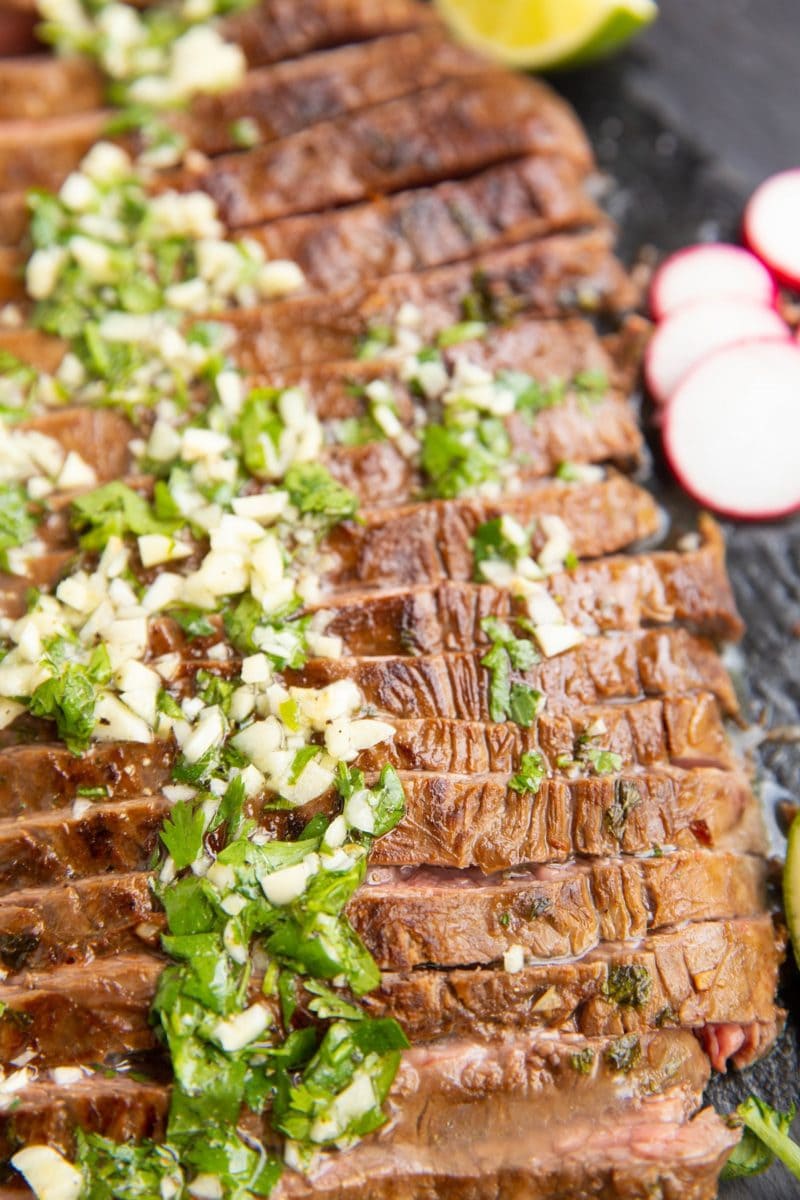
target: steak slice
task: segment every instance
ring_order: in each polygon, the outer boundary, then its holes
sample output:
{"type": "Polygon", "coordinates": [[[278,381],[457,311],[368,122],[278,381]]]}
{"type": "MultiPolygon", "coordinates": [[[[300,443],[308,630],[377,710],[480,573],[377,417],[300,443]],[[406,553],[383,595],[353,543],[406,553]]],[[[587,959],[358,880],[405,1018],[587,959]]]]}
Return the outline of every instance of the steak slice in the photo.
{"type": "Polygon", "coordinates": [[[438,334],[463,319],[464,307],[478,285],[499,322],[525,313],[547,318],[573,316],[583,308],[624,314],[635,300],[632,288],[618,261],[611,255],[608,231],[602,228],[585,233],[559,234],[514,246],[496,249],[467,261],[435,267],[417,274],[395,275],[331,293],[278,300],[261,307],[228,311],[221,317],[239,333],[237,357],[243,370],[256,374],[293,366],[352,359],[361,340],[375,327],[392,327],[403,304],[408,305],[427,341],[435,341],[438,334]]]}
{"type": "Polygon", "coordinates": [[[602,223],[602,215],[583,187],[583,171],[566,160],[536,155],[493,166],[472,175],[327,212],[287,217],[248,231],[273,258],[286,258],[299,263],[311,288],[331,292],[376,277],[418,271],[474,256],[477,251],[558,231],[602,223]]]}
{"type": "MultiPolygon", "coordinates": [[[[650,935],[634,948],[624,943],[606,945],[575,962],[532,965],[513,975],[497,967],[446,971],[419,969],[406,973],[385,973],[380,988],[363,1000],[372,1016],[397,1018],[413,1042],[464,1036],[494,1039],[505,1030],[547,1029],[589,1036],[620,1036],[660,1027],[706,1029],[757,1027],[774,1034],[782,1019],[773,1002],[783,948],[767,915],[750,918],[693,924],[677,931],[650,935]],[[639,981],[622,1004],[613,994],[628,980],[639,981]]],[[[37,1068],[64,1064],[66,1046],[72,1062],[105,1062],[114,1056],[152,1050],[158,1046],[148,1013],[165,960],[156,953],[126,953],[91,963],[25,972],[0,985],[0,999],[7,1006],[0,1018],[0,1053],[5,1062],[33,1052],[37,1068]]],[[[255,976],[250,987],[253,1001],[260,997],[261,979],[255,976]]]]}
{"type": "Polygon", "coordinates": [[[238,86],[228,91],[196,96],[185,114],[177,113],[171,122],[184,133],[191,148],[212,156],[238,149],[231,131],[237,119],[246,118],[258,127],[260,144],[276,141],[324,121],[430,88],[448,79],[476,75],[492,69],[488,61],[455,43],[437,25],[429,24],[420,29],[303,56],[250,71],[238,86]]]}
{"type": "Polygon", "coordinates": [[[150,745],[127,743],[106,743],[94,745],[81,756],[74,756],[63,744],[11,746],[0,751],[0,813],[7,818],[69,806],[79,795],[79,789],[101,789],[117,801],[145,796],[157,791],[170,780],[174,751],[168,743],[157,742],[150,745]]]}
{"type": "Polygon", "coordinates": [[[492,164],[528,153],[547,154],[567,159],[584,169],[592,164],[592,155],[583,131],[568,105],[544,84],[503,72],[487,71],[467,79],[453,79],[360,112],[345,114],[244,154],[222,156],[197,173],[178,171],[165,178],[183,188],[201,187],[213,196],[228,227],[236,229],[300,212],[311,212],[468,174],[492,164]]]}
{"type": "Polygon", "coordinates": [[[556,958],[581,955],[607,941],[628,940],[683,923],[756,915],[765,908],[765,864],[758,858],[720,853],[678,851],[651,859],[623,859],[533,868],[488,878],[477,872],[420,869],[371,868],[365,885],[347,906],[350,920],[382,968],[400,971],[427,964],[453,966],[498,962],[512,945],[520,945],[535,958],[556,958]]]}
{"type": "Polygon", "coordinates": [[[0,126],[0,191],[13,193],[32,188],[57,189],[95,143],[101,139],[111,118],[110,110],[99,110],[90,112],[53,116],[43,121],[36,117],[3,122],[0,126]]]}
{"type": "MultiPolygon", "coordinates": [[[[378,39],[358,46],[348,46],[250,72],[238,87],[222,94],[196,97],[185,114],[178,114],[169,122],[187,137],[187,144],[201,153],[216,154],[237,150],[231,127],[243,116],[258,123],[261,142],[271,142],[315,124],[437,84],[449,78],[478,74],[489,69],[487,62],[445,38],[440,30],[433,26],[427,30],[378,39]]],[[[0,188],[6,192],[32,187],[57,189],[95,142],[102,138],[109,122],[109,112],[90,111],[4,121],[0,126],[0,188]]]]}
{"type": "MultiPolygon", "coordinates": [[[[638,1042],[638,1057],[625,1072],[614,1067],[615,1042],[607,1039],[587,1039],[566,1035],[560,1042],[539,1034],[512,1035],[491,1044],[466,1038],[406,1051],[387,1104],[388,1122],[378,1136],[379,1142],[437,1144],[447,1126],[451,1137],[466,1140],[483,1133],[488,1114],[500,1116],[518,1133],[529,1123],[531,1138],[544,1137],[571,1121],[575,1112],[593,1107],[611,1119],[635,1099],[666,1093],[686,1115],[696,1106],[708,1077],[707,1061],[694,1036],[681,1030],[646,1034],[638,1042]],[[572,1059],[583,1052],[592,1056],[593,1067],[588,1074],[575,1069],[572,1059]]],[[[18,1104],[11,1116],[0,1114],[0,1146],[5,1152],[40,1139],[69,1153],[73,1147],[71,1133],[75,1125],[106,1133],[105,1096],[116,1095],[120,1102],[115,1137],[128,1126],[161,1128],[169,1100],[169,1088],[119,1077],[110,1080],[92,1076],[74,1084],[33,1083],[17,1093],[18,1104]]],[[[261,1122],[250,1117],[252,1132],[258,1132],[261,1122]]]]}
{"type": "Polygon", "coordinates": [[[565,485],[548,481],[532,485],[524,493],[500,500],[470,499],[432,502],[364,513],[362,522],[348,521],[337,526],[328,537],[325,548],[336,556],[327,581],[341,589],[361,586],[381,587],[437,583],[446,579],[467,581],[473,578],[475,566],[471,540],[480,525],[508,513],[526,526],[545,515],[560,516],[570,532],[573,553],[582,558],[612,553],[657,533],[661,514],[651,495],[623,476],[611,475],[600,483],[565,485]]]}
{"type": "Polygon", "coordinates": [[[370,1142],[350,1154],[321,1159],[309,1176],[286,1175],[273,1194],[276,1200],[359,1200],[367,1194],[371,1200],[463,1200],[612,1200],[622,1196],[645,1196],[650,1200],[714,1200],[720,1171],[740,1136],[709,1108],[687,1121],[669,1096],[650,1098],[614,1119],[611,1126],[587,1109],[566,1127],[551,1132],[545,1147],[532,1148],[530,1128],[510,1137],[487,1116],[484,1137],[461,1146],[444,1133],[434,1147],[378,1141],[370,1142]]]}
{"type": "MultiPolygon", "coordinates": [[[[546,660],[514,676],[554,702],[582,705],[616,700],[711,691],[728,714],[737,713],[738,704],[729,675],[711,645],[679,628],[588,638],[575,649],[546,660]]],[[[285,671],[290,684],[319,688],[339,679],[350,679],[361,688],[366,704],[391,717],[408,718],[440,717],[471,721],[490,721],[490,675],[478,652],[411,658],[311,659],[301,671],[285,671]]]]}
{"type": "MultiPolygon", "coordinates": [[[[491,773],[514,774],[524,752],[540,751],[553,769],[560,755],[572,756],[577,739],[589,725],[605,725],[603,740],[609,750],[620,755],[624,768],[652,767],[669,762],[683,768],[711,767],[728,772],[738,765],[727,739],[715,697],[702,693],[695,696],[595,706],[579,711],[550,707],[529,730],[513,724],[489,724],[441,719],[397,720],[393,739],[359,755],[355,765],[366,771],[380,771],[387,761],[403,772],[422,771],[473,776],[491,773]]],[[[61,744],[19,744],[0,750],[0,820],[38,812],[51,812],[70,807],[83,789],[116,802],[150,797],[170,781],[175,748],[169,742],[156,742],[149,746],[130,743],[97,743],[77,758],[61,744]]]]}
{"type": "MultiPolygon", "coordinates": [[[[535,867],[500,876],[483,876],[478,870],[456,871],[432,868],[370,867],[368,881],[347,906],[350,920],[382,968],[402,971],[431,962],[443,967],[498,962],[511,946],[519,945],[534,957],[546,959],[583,955],[604,942],[634,939],[683,923],[757,915],[765,906],[766,863],[753,856],[704,851],[674,852],[649,859],[618,859],[535,867]]],[[[0,898],[0,958],[10,970],[35,969],[50,963],[79,962],[103,955],[137,950],[156,941],[162,922],[145,873],[94,877],[69,885],[23,889],[0,898]]]]}
{"type": "Polygon", "coordinates": [[[370,0],[305,0],[301,6],[294,0],[261,0],[255,7],[226,18],[222,25],[224,36],[242,46],[250,66],[262,66],[352,42],[364,42],[374,37],[411,30],[433,24],[435,19],[430,9],[414,0],[384,0],[377,6],[370,0]]]}
{"type": "MultiPolygon", "coordinates": [[[[557,601],[565,620],[588,633],[627,629],[678,622],[705,633],[728,640],[738,640],[743,630],[725,568],[719,534],[713,533],[712,540],[696,550],[683,553],[664,551],[645,556],[622,556],[582,563],[569,571],[556,572],[543,585],[557,601]]],[[[457,581],[427,586],[347,594],[332,604],[323,601],[324,610],[331,614],[325,631],[342,637],[347,655],[434,654],[488,645],[488,637],[481,624],[487,616],[509,619],[528,616],[527,604],[508,589],[457,581]]]]}
{"type": "MultiPolygon", "coordinates": [[[[404,302],[410,304],[426,337],[434,340],[441,331],[462,320],[465,305],[476,286],[498,320],[504,321],[525,313],[545,318],[574,316],[580,308],[608,310],[616,317],[625,314],[635,300],[633,289],[619,262],[611,255],[608,231],[600,229],[587,233],[556,235],[486,253],[468,261],[437,267],[417,274],[392,276],[335,292],[273,301],[261,307],[213,314],[213,319],[227,322],[238,333],[237,360],[243,371],[255,375],[311,365],[351,360],[372,326],[392,326],[404,302]]],[[[55,371],[65,351],[64,342],[35,330],[0,330],[0,347],[43,371],[55,371]]],[[[558,338],[556,323],[550,320],[538,336],[558,338]]],[[[508,340],[503,357],[510,358],[508,340]]],[[[3,214],[3,199],[0,195],[0,219],[3,214]]]]}
{"type": "MultiPolygon", "coordinates": [[[[765,841],[760,809],[745,778],[730,771],[663,769],[656,773],[570,780],[551,778],[544,781],[535,795],[510,790],[508,775],[402,775],[407,805],[405,818],[395,830],[374,844],[369,860],[376,864],[405,866],[419,864],[458,868],[477,867],[488,873],[530,863],[567,861],[575,855],[649,854],[654,847],[707,847],[763,854],[765,841]]],[[[145,870],[159,846],[158,833],[172,806],[163,795],[93,805],[79,814],[56,810],[0,822],[0,893],[116,872],[145,870]]],[[[319,810],[333,814],[341,807],[334,793],[296,811],[262,811],[263,800],[253,803],[251,815],[275,838],[293,839],[319,810]]]]}
{"type": "Polygon", "coordinates": [[[37,120],[100,108],[104,101],[103,81],[90,59],[75,55],[57,59],[43,55],[20,58],[0,58],[0,120],[25,119],[37,120]]]}
{"type": "Polygon", "coordinates": [[[441,719],[396,719],[394,739],[360,755],[357,763],[364,770],[379,770],[387,760],[400,770],[479,775],[490,772],[514,773],[524,752],[540,751],[551,765],[562,755],[573,756],[576,739],[595,721],[606,727],[603,744],[621,757],[624,765],[648,767],[667,761],[686,768],[709,766],[728,771],[737,764],[721,721],[718,703],[712,695],[702,692],[692,696],[592,706],[579,710],[550,705],[529,730],[512,723],[497,724],[441,719]]]}

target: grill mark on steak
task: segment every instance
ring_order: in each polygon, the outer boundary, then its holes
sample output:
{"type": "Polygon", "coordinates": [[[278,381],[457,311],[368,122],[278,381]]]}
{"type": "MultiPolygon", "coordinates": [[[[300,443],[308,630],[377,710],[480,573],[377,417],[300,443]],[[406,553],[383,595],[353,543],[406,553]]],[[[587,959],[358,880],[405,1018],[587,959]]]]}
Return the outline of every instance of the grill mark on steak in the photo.
{"type": "Polygon", "coordinates": [[[263,244],[270,258],[288,258],[299,263],[311,288],[330,291],[387,275],[418,271],[470,257],[480,250],[537,237],[562,229],[600,224],[605,219],[582,188],[582,171],[565,160],[531,155],[521,160],[494,166],[464,178],[395,194],[330,212],[287,217],[250,230],[248,234],[263,244]]]}
{"type": "MultiPolygon", "coordinates": [[[[515,676],[557,702],[581,705],[651,696],[709,691],[717,697],[726,713],[735,714],[739,708],[730,677],[710,644],[684,630],[671,628],[587,639],[574,650],[546,660],[515,676]]],[[[350,678],[361,688],[366,704],[392,717],[441,717],[472,721],[489,721],[489,672],[480,664],[481,652],[409,658],[310,660],[304,669],[284,673],[290,684],[319,688],[338,679],[350,678]]]]}
{"type": "MultiPolygon", "coordinates": [[[[527,1124],[545,1138],[575,1109],[582,1111],[593,1108],[607,1119],[617,1118],[634,1097],[639,1098],[667,1093],[688,1113],[696,1106],[708,1077],[707,1061],[692,1035],[684,1031],[648,1032],[641,1037],[639,1060],[625,1074],[613,1068],[605,1054],[614,1044],[608,1039],[587,1039],[567,1035],[558,1042],[539,1033],[510,1035],[490,1045],[468,1037],[436,1046],[421,1046],[406,1052],[387,1104],[388,1122],[379,1135],[379,1142],[438,1144],[446,1128],[450,1139],[467,1141],[484,1133],[487,1113],[502,1119],[509,1132],[521,1133],[527,1124]],[[591,1074],[583,1074],[572,1067],[572,1056],[585,1050],[592,1054],[596,1063],[591,1074]]],[[[19,1092],[12,1134],[5,1114],[0,1114],[0,1147],[5,1149],[14,1135],[25,1143],[42,1136],[68,1153],[73,1147],[61,1139],[71,1123],[100,1132],[106,1131],[94,1122],[108,1120],[95,1100],[108,1091],[117,1094],[127,1121],[125,1097],[138,1104],[148,1117],[138,1123],[159,1124],[166,1113],[170,1089],[118,1078],[106,1080],[94,1078],[61,1087],[40,1081],[19,1092]],[[70,1119],[60,1127],[42,1124],[64,1108],[70,1119]]]]}
{"type": "Polygon", "coordinates": [[[311,212],[468,174],[501,161],[530,153],[554,155],[588,169],[593,158],[583,131],[568,106],[543,84],[491,70],[465,79],[453,79],[353,114],[345,114],[244,154],[222,156],[200,171],[166,173],[165,182],[207,190],[218,204],[223,219],[230,228],[240,228],[300,212],[311,212]]]}
{"type": "MultiPolygon", "coordinates": [[[[237,149],[230,127],[243,116],[257,123],[262,144],[275,141],[318,123],[433,86],[449,78],[475,75],[490,70],[489,63],[446,39],[439,29],[432,27],[426,31],[408,33],[320,53],[250,72],[238,87],[221,95],[199,95],[185,112],[170,117],[170,125],[183,134],[192,148],[207,154],[231,153],[237,149]]],[[[58,114],[45,119],[24,117],[0,123],[0,188],[6,192],[32,187],[57,189],[108,127],[110,113],[103,111],[58,114]]],[[[124,138],[127,144],[137,139],[124,138]]]]}
{"type": "MultiPolygon", "coordinates": [[[[385,865],[427,864],[450,868],[478,868],[488,873],[529,863],[564,862],[577,855],[596,858],[619,853],[648,854],[655,847],[709,848],[764,853],[766,845],[759,807],[745,778],[737,773],[663,768],[657,772],[575,780],[545,779],[536,795],[509,790],[507,775],[461,776],[402,774],[406,797],[406,816],[397,828],[372,846],[370,862],[385,865]]],[[[160,795],[96,804],[79,816],[62,810],[0,821],[0,893],[108,874],[145,870],[159,846],[158,833],[172,805],[160,795]]],[[[291,840],[317,812],[335,814],[342,806],[334,793],[292,812],[262,812],[262,799],[251,805],[251,814],[272,837],[291,840]]]]}
{"type": "MultiPolygon", "coordinates": [[[[355,895],[347,908],[350,920],[382,968],[402,971],[433,962],[443,967],[497,962],[512,945],[520,944],[535,958],[548,959],[581,956],[606,941],[635,940],[650,932],[692,922],[756,915],[765,908],[765,864],[759,857],[702,851],[675,851],[660,858],[603,860],[597,862],[530,868],[509,878],[423,868],[408,873],[394,868],[371,868],[371,882],[355,895]]],[[[88,961],[99,956],[141,949],[143,943],[154,942],[163,923],[144,872],[79,880],[68,886],[23,889],[0,898],[0,960],[5,938],[25,936],[38,940],[22,962],[18,954],[12,969],[35,968],[54,963],[88,961]]]]}
{"type": "MultiPolygon", "coordinates": [[[[460,1036],[494,1039],[506,1029],[548,1029],[595,1037],[638,1033],[661,1026],[700,1029],[709,1024],[757,1025],[764,1034],[777,1029],[783,1016],[773,1006],[782,949],[768,915],[729,921],[698,923],[673,932],[650,935],[635,946],[609,944],[575,962],[532,965],[513,975],[495,967],[448,971],[417,969],[406,974],[385,973],[380,988],[363,1001],[371,1015],[398,1019],[413,1043],[460,1036]],[[644,968],[650,980],[649,993],[641,1004],[620,1005],[611,998],[608,983],[629,967],[644,968]]],[[[5,1062],[33,1051],[37,1068],[62,1064],[68,1046],[71,1062],[106,1061],[115,1056],[157,1049],[158,1043],[148,1013],[165,960],[159,954],[139,953],[99,959],[92,964],[23,972],[0,986],[0,999],[7,1007],[0,1021],[0,1054],[5,1062]]],[[[251,1000],[262,1000],[260,976],[251,981],[251,1000]]]]}

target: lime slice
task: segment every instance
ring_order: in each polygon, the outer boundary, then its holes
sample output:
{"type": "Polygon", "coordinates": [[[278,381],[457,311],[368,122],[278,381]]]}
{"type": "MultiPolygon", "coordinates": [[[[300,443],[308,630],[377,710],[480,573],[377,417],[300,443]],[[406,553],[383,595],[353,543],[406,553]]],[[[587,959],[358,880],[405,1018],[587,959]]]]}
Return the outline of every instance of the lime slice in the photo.
{"type": "Polygon", "coordinates": [[[611,52],[652,21],[658,13],[656,0],[435,0],[440,12],[458,37],[467,44],[508,65],[536,69],[575,66],[611,52]]]}
{"type": "Polygon", "coordinates": [[[783,877],[783,885],[784,907],[796,961],[800,965],[800,813],[794,819],[789,830],[786,858],[783,877]]]}

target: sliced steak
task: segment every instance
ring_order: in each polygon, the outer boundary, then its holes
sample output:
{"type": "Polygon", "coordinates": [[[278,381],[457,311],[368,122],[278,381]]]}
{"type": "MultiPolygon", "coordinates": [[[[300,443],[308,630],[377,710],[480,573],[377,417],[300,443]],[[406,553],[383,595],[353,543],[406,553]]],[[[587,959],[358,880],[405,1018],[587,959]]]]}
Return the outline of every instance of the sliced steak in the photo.
{"type": "MultiPolygon", "coordinates": [[[[257,122],[262,143],[276,140],[323,121],[431,86],[450,78],[474,75],[489,70],[486,61],[458,47],[433,26],[426,30],[380,39],[358,46],[349,46],[250,72],[238,87],[222,94],[196,97],[185,114],[178,114],[169,122],[187,137],[187,144],[201,153],[216,154],[237,150],[232,128],[241,117],[257,122]]],[[[25,117],[0,123],[0,189],[10,192],[30,187],[57,189],[97,140],[103,137],[111,114],[97,110],[42,117],[25,117]]]]}
{"type": "Polygon", "coordinates": [[[53,963],[84,962],[98,955],[142,948],[157,943],[159,928],[152,923],[154,904],[148,875],[141,874],[98,878],[79,882],[74,886],[24,890],[0,902],[0,963],[9,971],[41,968],[53,963]]]}
{"type": "MultiPolygon", "coordinates": [[[[549,778],[535,795],[508,789],[509,775],[457,776],[412,774],[402,776],[407,800],[406,817],[394,831],[374,844],[370,858],[373,863],[400,866],[419,864],[498,871],[528,863],[568,861],[576,854],[594,858],[617,853],[648,854],[656,847],[710,848],[763,853],[766,841],[759,807],[745,778],[731,771],[663,769],[654,773],[570,780],[549,778]]],[[[172,806],[163,795],[94,805],[84,812],[54,811],[0,822],[0,893],[116,872],[145,870],[159,845],[158,833],[172,806]]],[[[336,813],[341,805],[333,794],[295,812],[262,811],[262,802],[254,803],[252,814],[272,837],[295,838],[315,812],[336,813]]]]}
{"type": "Polygon", "coordinates": [[[488,1114],[482,1137],[461,1146],[444,1131],[434,1148],[412,1142],[396,1146],[378,1137],[347,1155],[322,1158],[308,1176],[286,1175],[273,1194],[276,1200],[359,1200],[367,1194],[371,1200],[394,1200],[399,1196],[416,1200],[495,1200],[617,1200],[621,1196],[645,1196],[650,1200],[715,1200],[719,1173],[739,1137],[711,1108],[684,1122],[681,1105],[666,1096],[649,1098],[607,1124],[588,1108],[567,1127],[551,1132],[545,1146],[533,1149],[531,1131],[535,1124],[512,1136],[488,1114]]]}
{"type": "Polygon", "coordinates": [[[559,515],[570,531],[573,552],[580,558],[595,557],[614,552],[657,533],[660,523],[660,512],[651,495],[623,476],[611,475],[601,483],[565,485],[546,481],[532,486],[522,494],[497,501],[470,499],[433,502],[365,514],[363,521],[340,523],[327,539],[326,547],[337,559],[328,576],[329,583],[340,588],[363,586],[380,587],[437,583],[446,579],[467,581],[473,578],[475,567],[471,539],[480,525],[508,513],[526,526],[543,515],[559,515]]]}
{"type": "Polygon", "coordinates": [[[427,964],[454,966],[496,962],[514,945],[520,945],[536,959],[583,955],[603,942],[634,939],[658,930],[689,922],[757,915],[765,906],[765,863],[756,857],[679,851],[659,857],[539,867],[487,878],[475,872],[416,869],[371,868],[366,885],[354,896],[348,908],[351,921],[383,969],[400,971],[427,964]]]}
{"type": "Polygon", "coordinates": [[[55,116],[44,121],[36,117],[3,122],[0,126],[0,190],[8,194],[36,187],[57,189],[68,175],[102,136],[111,119],[111,112],[104,110],[55,116]]]}
{"type": "Polygon", "coordinates": [[[478,283],[499,322],[525,313],[547,318],[579,315],[580,310],[606,310],[622,315],[634,302],[633,290],[618,261],[611,256],[608,231],[601,229],[585,233],[559,234],[488,252],[468,261],[441,266],[411,275],[396,275],[331,293],[278,300],[263,307],[228,311],[221,317],[239,333],[237,357],[243,370],[257,374],[293,366],[352,359],[359,344],[374,326],[393,326],[402,304],[408,304],[418,311],[419,326],[427,341],[434,341],[439,333],[463,319],[464,307],[478,283]]]}
{"type": "MultiPolygon", "coordinates": [[[[738,712],[738,704],[729,675],[711,645],[679,628],[588,638],[574,650],[546,660],[514,677],[543,693],[551,702],[584,705],[616,700],[711,691],[729,714],[738,712]]],[[[366,702],[380,712],[402,719],[440,717],[471,721],[490,721],[489,700],[490,674],[478,652],[411,658],[312,660],[300,671],[286,672],[287,680],[296,685],[318,688],[338,679],[351,679],[360,687],[366,702]]]]}
{"type": "Polygon", "coordinates": [[[284,218],[250,230],[248,234],[263,244],[271,258],[287,258],[300,264],[311,288],[330,291],[387,275],[417,271],[469,257],[491,246],[521,241],[563,229],[599,224],[603,217],[582,188],[582,170],[559,158],[533,156],[491,167],[466,178],[408,191],[333,211],[284,218]]]}
{"type": "MultiPolygon", "coordinates": [[[[645,938],[634,950],[626,944],[604,946],[575,962],[531,965],[514,975],[498,967],[448,971],[419,969],[406,973],[385,973],[380,988],[363,1001],[371,1015],[397,1018],[413,1042],[456,1036],[494,1039],[506,1029],[548,1029],[590,1036],[619,1036],[664,1026],[708,1030],[719,1044],[723,1026],[776,1032],[782,1017],[773,1004],[782,949],[769,916],[700,923],[645,938]]],[[[157,1043],[148,1012],[165,960],[154,952],[104,957],[91,964],[24,972],[0,986],[0,998],[6,1007],[0,1019],[0,1053],[4,1062],[33,1051],[36,1067],[64,1064],[66,1045],[71,1062],[104,1061],[116,1055],[156,1049],[157,1043]]],[[[261,979],[256,977],[251,984],[253,1001],[260,996],[261,979]]]]}
{"type": "MultiPolygon", "coordinates": [[[[374,325],[392,326],[403,303],[418,309],[420,326],[429,341],[463,317],[464,305],[477,286],[498,322],[526,313],[545,318],[575,316],[581,310],[607,310],[622,317],[635,301],[635,293],[619,262],[610,254],[610,235],[604,228],[586,233],[560,234],[488,252],[468,261],[436,267],[420,273],[396,275],[330,293],[276,300],[257,308],[226,311],[213,317],[230,324],[238,334],[237,360],[244,371],[256,375],[283,369],[353,359],[360,342],[374,325]]],[[[0,347],[44,371],[55,370],[64,354],[63,342],[33,329],[0,331],[0,347]]],[[[540,336],[558,336],[552,321],[540,331],[540,336]]],[[[0,220],[3,215],[3,199],[0,195],[0,220]]]]}
{"type": "Polygon", "coordinates": [[[223,220],[232,228],[241,228],[296,213],[317,211],[383,194],[469,174],[503,160],[529,153],[548,154],[588,167],[593,160],[586,138],[571,109],[544,84],[499,72],[488,71],[471,78],[446,80],[434,87],[394,99],[364,111],[332,119],[242,155],[222,156],[197,173],[179,173],[176,180],[182,188],[202,187],[217,201],[223,220]]]}
{"type": "Polygon", "coordinates": [[[451,41],[438,26],[430,24],[418,30],[307,55],[251,71],[235,89],[216,94],[195,96],[186,114],[177,114],[171,121],[186,135],[189,146],[211,156],[238,149],[231,131],[237,120],[246,118],[257,126],[260,144],[276,141],[319,123],[438,85],[444,80],[481,74],[491,69],[489,62],[451,41]]]}
{"type": "MultiPolygon", "coordinates": [[[[379,771],[388,761],[401,771],[422,771],[473,776],[491,773],[514,774],[524,752],[540,751],[554,770],[559,756],[573,756],[576,741],[590,724],[605,725],[604,746],[621,756],[623,768],[652,767],[667,763],[686,768],[711,767],[728,771],[739,765],[728,743],[715,697],[702,693],[695,696],[596,706],[579,711],[551,706],[529,730],[513,724],[489,724],[441,719],[397,720],[393,740],[360,754],[355,764],[367,771],[379,771]]],[[[69,808],[86,788],[97,802],[147,798],[170,781],[174,750],[172,744],[158,741],[152,745],[97,743],[78,758],[60,744],[15,745],[0,750],[0,820],[69,808]]]]}
{"type": "Polygon", "coordinates": [[[431,25],[436,20],[430,9],[414,0],[384,0],[377,6],[370,0],[305,0],[301,7],[295,0],[259,0],[255,7],[229,17],[223,23],[224,36],[242,46],[250,66],[261,66],[293,58],[319,50],[431,25]]]}
{"type": "MultiPolygon", "coordinates": [[[[642,318],[626,316],[618,334],[599,336],[589,320],[571,314],[558,321],[522,314],[491,330],[491,336],[467,342],[443,353],[451,365],[462,359],[493,372],[510,369],[524,371],[545,384],[554,378],[567,381],[584,371],[603,373],[609,381],[609,392],[627,397],[635,385],[640,362],[631,349],[639,350],[643,342],[642,318]]],[[[253,382],[259,386],[303,386],[318,416],[325,421],[360,416],[366,412],[362,388],[375,379],[382,379],[392,387],[401,420],[409,424],[417,397],[401,377],[403,363],[391,356],[374,359],[353,359],[296,366],[254,375],[253,382]]],[[[547,418],[549,410],[538,412],[534,427],[547,418]]]]}
{"type": "MultiPolygon", "coordinates": [[[[704,851],[679,851],[647,859],[623,859],[535,867],[504,876],[485,877],[478,871],[373,867],[347,908],[352,922],[382,968],[399,971],[433,962],[442,967],[498,962],[512,945],[520,945],[533,956],[547,959],[583,955],[603,942],[642,938],[647,933],[684,923],[756,915],[765,908],[765,863],[757,857],[704,851]]],[[[103,955],[139,949],[156,941],[162,922],[145,873],[82,879],[71,885],[19,890],[0,898],[0,957],[11,970],[35,969],[49,963],[85,961],[103,955]]]]}
{"type": "MultiPolygon", "coordinates": [[[[694,552],[661,552],[646,556],[622,556],[583,563],[571,570],[558,572],[544,582],[548,591],[557,601],[566,621],[588,633],[628,629],[679,622],[707,634],[736,641],[743,630],[717,541],[694,552]]],[[[331,606],[323,600],[324,610],[331,613],[326,631],[342,637],[347,655],[433,654],[484,646],[489,640],[481,624],[488,615],[508,619],[529,615],[524,599],[514,597],[510,590],[463,582],[445,582],[433,586],[348,594],[331,606]]]]}
{"type": "Polygon", "coordinates": [[[100,108],[104,101],[104,88],[102,79],[90,60],[76,55],[56,59],[50,56],[41,55],[14,59],[0,58],[0,120],[25,119],[38,120],[100,108]]]}
{"type": "Polygon", "coordinates": [[[360,755],[357,763],[365,770],[378,770],[387,760],[400,770],[479,775],[490,772],[515,772],[523,752],[540,751],[551,765],[562,755],[573,756],[577,738],[596,721],[606,726],[602,744],[621,757],[624,765],[648,767],[667,761],[686,768],[709,766],[728,771],[737,764],[720,717],[718,702],[712,695],[702,692],[692,696],[594,706],[578,710],[551,704],[529,730],[512,723],[495,724],[441,719],[396,719],[394,739],[360,755]]]}
{"type": "Polygon", "coordinates": [[[73,755],[61,744],[39,745],[17,745],[0,751],[0,813],[5,818],[67,806],[80,798],[79,789],[104,790],[117,801],[144,796],[158,791],[169,780],[174,751],[168,744],[155,742],[152,746],[129,743],[97,744],[80,756],[73,755]]]}

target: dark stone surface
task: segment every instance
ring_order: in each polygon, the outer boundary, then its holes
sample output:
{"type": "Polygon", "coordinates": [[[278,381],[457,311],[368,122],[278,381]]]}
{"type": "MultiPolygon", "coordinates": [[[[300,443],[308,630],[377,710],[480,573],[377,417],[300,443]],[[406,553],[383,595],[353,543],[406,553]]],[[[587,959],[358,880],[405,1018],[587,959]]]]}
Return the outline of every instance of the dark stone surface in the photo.
{"type": "MultiPolygon", "coordinates": [[[[575,104],[589,131],[601,166],[613,179],[606,203],[620,225],[621,252],[633,262],[647,245],[661,253],[699,239],[736,239],[744,200],[755,185],[770,172],[800,163],[800,124],[797,100],[797,58],[800,47],[800,5],[794,0],[665,0],[659,22],[621,56],[605,64],[553,79],[557,87],[575,104]]],[[[773,525],[725,523],[733,582],[746,624],[744,688],[752,718],[779,736],[762,742],[756,756],[769,820],[778,800],[792,796],[800,801],[800,519],[773,525]]],[[[729,1111],[752,1090],[783,1109],[800,1099],[800,979],[791,961],[784,971],[782,1001],[791,1012],[787,1031],[773,1055],[754,1069],[715,1080],[708,1097],[721,1112],[729,1111]]],[[[777,1165],[767,1175],[722,1186],[725,1200],[787,1200],[800,1194],[800,1185],[777,1165]]],[[[648,480],[671,514],[674,532],[690,527],[696,513],[671,480],[659,456],[657,438],[652,436],[653,466],[648,480]]],[[[783,849],[776,833],[776,853],[783,849]]]]}

